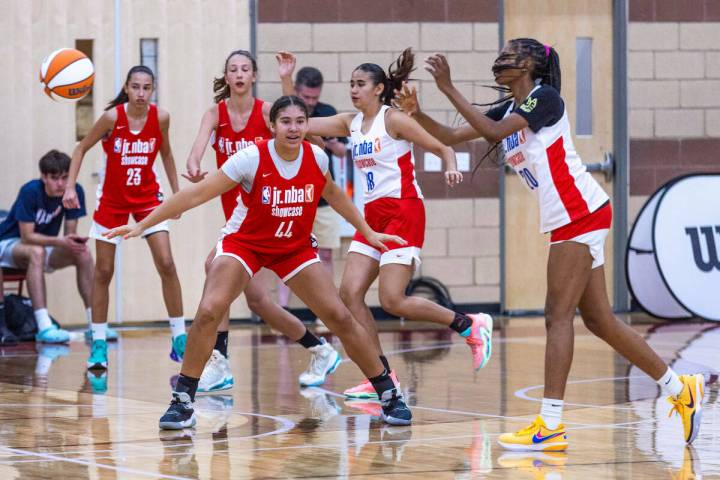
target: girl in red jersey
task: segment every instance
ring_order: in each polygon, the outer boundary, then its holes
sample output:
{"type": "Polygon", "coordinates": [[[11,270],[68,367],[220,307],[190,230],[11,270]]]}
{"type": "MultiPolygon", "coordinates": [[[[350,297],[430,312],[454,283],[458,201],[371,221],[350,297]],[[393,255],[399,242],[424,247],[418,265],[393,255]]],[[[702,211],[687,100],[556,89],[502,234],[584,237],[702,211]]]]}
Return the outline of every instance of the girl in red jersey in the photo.
{"type": "MultiPolygon", "coordinates": [[[[201,170],[201,160],[209,141],[215,151],[218,169],[235,153],[254,144],[259,140],[272,138],[269,122],[270,104],[252,96],[252,87],[256,80],[257,65],[253,56],[245,50],[237,50],[230,53],[225,62],[224,75],[214,80],[215,103],[203,116],[200,127],[187,161],[187,173],[182,175],[193,183],[201,181],[208,173],[201,170]]],[[[310,332],[299,319],[271,300],[261,278],[251,280],[245,291],[248,307],[270,325],[310,351],[312,356],[308,369],[299,376],[301,386],[318,386],[324,383],[327,374],[332,373],[340,363],[340,357],[333,347],[310,332]]],[[[198,391],[202,393],[229,389],[235,383],[227,357],[229,320],[229,310],[218,327],[214,351],[201,376],[198,391]]],[[[230,219],[242,190],[239,185],[221,195],[223,210],[226,220],[230,219]]],[[[205,262],[208,270],[216,252],[213,248],[205,262]]]]}
{"type": "Polygon", "coordinates": [[[451,102],[468,123],[456,128],[438,123],[420,110],[415,90],[404,86],[398,96],[398,104],[432,134],[448,145],[482,137],[501,149],[503,161],[512,166],[521,182],[538,201],[541,233],[550,233],[550,246],[547,267],[547,292],[545,306],[546,339],[544,393],[540,413],[530,425],[516,432],[503,433],[498,439],[502,447],[512,450],[558,451],[567,449],[568,437],[562,419],[565,389],[573,357],[574,318],[578,309],[587,328],[655,380],[660,388],[669,394],[668,400],[682,419],[685,442],[693,442],[699,430],[705,379],[702,374],[678,376],[650,347],[638,333],[614,315],[607,296],[604,272],[604,242],[611,225],[612,213],[608,197],[583,164],[574,147],[567,110],[560,95],[561,73],[557,50],[530,38],[519,38],[508,41],[491,67],[495,81],[507,95],[486,112],[476,109],[453,84],[447,59],[438,53],[426,59],[426,68],[434,77],[438,88],[451,102]]]}
{"type": "Polygon", "coordinates": [[[193,426],[196,422],[192,405],[202,369],[212,350],[214,333],[230,303],[246,288],[253,275],[263,266],[273,270],[310,309],[324,320],[326,324],[340,339],[349,355],[370,379],[382,403],[383,419],[390,424],[407,425],[411,420],[411,413],[379,358],[379,352],[369,334],[352,316],[340,299],[329,275],[308,242],[320,195],[342,216],[359,230],[370,244],[381,251],[388,250],[383,242],[406,243],[397,236],[378,233],[371,229],[345,194],[332,180],[328,170],[329,159],[322,149],[303,140],[308,127],[308,110],[298,97],[285,96],[274,102],[269,115],[276,139],[262,141],[235,154],[220,169],[201,182],[180,191],[138,224],[115,229],[108,234],[110,238],[122,235],[134,237],[162,221],[205,202],[238,185],[242,187],[237,205],[222,232],[215,257],[209,269],[199,308],[189,332],[188,346],[171,405],[160,420],[160,428],[179,429],[193,426]]]}
{"type": "MultiPolygon", "coordinates": [[[[486,365],[491,353],[492,318],[487,314],[467,315],[452,311],[424,298],[406,296],[405,291],[415,266],[420,263],[420,252],[424,241],[425,213],[422,194],[414,173],[413,142],[442,158],[446,167],[445,180],[450,187],[463,180],[457,169],[454,152],[422,129],[417,123],[390,105],[396,88],[400,87],[414,69],[414,55],[409,47],[403,52],[386,73],[379,65],[364,62],[354,70],[350,82],[350,96],[358,113],[344,113],[329,117],[311,119],[309,132],[324,137],[351,136],[351,154],[356,167],[361,170],[365,178],[365,219],[375,230],[399,235],[408,241],[408,246],[391,246],[389,252],[382,252],[372,246],[357,231],[349,249],[340,289],[343,300],[355,317],[371,332],[377,349],[381,349],[374,320],[365,300],[366,292],[378,276],[380,304],[386,312],[407,319],[432,322],[445,325],[462,335],[470,346],[475,370],[486,365]]],[[[370,383],[365,382],[344,392],[348,398],[375,398],[370,383]]],[[[294,66],[294,56],[282,51],[282,61],[294,66]]],[[[292,83],[285,78],[282,87],[287,88],[292,83]]],[[[382,355],[381,359],[387,367],[387,359],[382,355]]]]}
{"type": "MultiPolygon", "coordinates": [[[[89,236],[96,239],[96,258],[92,294],[92,348],[87,364],[88,369],[107,369],[107,314],[109,299],[109,285],[114,272],[115,249],[120,239],[110,240],[102,235],[111,229],[126,224],[131,214],[137,223],[163,202],[163,195],[153,169],[155,158],[160,153],[172,191],[178,191],[177,175],[169,140],[169,113],[150,102],[155,86],[154,73],[144,65],[130,68],[123,89],[108,105],[105,112],[96,122],[86,137],[78,143],[73,152],[68,182],[62,202],[66,208],[75,208],[78,202],[75,190],[75,184],[85,153],[101,140],[106,157],[104,177],[98,188],[98,202],[89,236]]],[[[143,232],[151,251],[156,268],[161,278],[163,295],[168,312],[172,335],[171,359],[180,362],[184,354],[186,338],[182,304],[181,288],[172,256],[167,221],[143,232]]]]}

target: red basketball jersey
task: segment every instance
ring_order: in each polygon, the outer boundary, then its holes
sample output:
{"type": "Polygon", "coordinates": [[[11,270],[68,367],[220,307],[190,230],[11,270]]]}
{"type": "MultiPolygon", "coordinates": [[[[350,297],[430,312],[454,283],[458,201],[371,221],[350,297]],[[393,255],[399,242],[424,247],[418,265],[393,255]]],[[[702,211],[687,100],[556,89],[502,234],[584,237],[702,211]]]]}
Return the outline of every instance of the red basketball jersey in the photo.
{"type": "Polygon", "coordinates": [[[319,199],[326,183],[326,179],[319,167],[311,144],[303,141],[303,155],[297,175],[291,179],[282,178],[274,163],[269,151],[267,139],[256,143],[259,151],[259,162],[250,193],[246,192],[241,188],[240,202],[223,230],[224,236],[231,236],[235,240],[252,247],[255,252],[265,255],[279,255],[307,247],[311,233],[319,199]]]}
{"type": "MultiPolygon", "coordinates": [[[[272,133],[267,126],[262,114],[263,100],[255,99],[252,111],[244,128],[238,132],[233,130],[227,108],[226,100],[222,100],[217,104],[218,112],[218,125],[215,131],[212,146],[216,153],[216,160],[218,169],[234,153],[256,143],[260,140],[272,138],[272,133]]],[[[237,203],[237,198],[241,190],[239,186],[222,194],[221,198],[226,221],[230,217],[237,203]]]]}
{"type": "Polygon", "coordinates": [[[150,103],[146,122],[142,130],[135,135],[130,130],[124,104],[116,107],[117,117],[112,133],[101,141],[106,155],[106,162],[103,180],[98,187],[98,202],[105,209],[123,213],[138,212],[154,208],[162,202],[160,187],[153,169],[153,165],[162,144],[162,136],[158,119],[157,107],[150,103]]]}

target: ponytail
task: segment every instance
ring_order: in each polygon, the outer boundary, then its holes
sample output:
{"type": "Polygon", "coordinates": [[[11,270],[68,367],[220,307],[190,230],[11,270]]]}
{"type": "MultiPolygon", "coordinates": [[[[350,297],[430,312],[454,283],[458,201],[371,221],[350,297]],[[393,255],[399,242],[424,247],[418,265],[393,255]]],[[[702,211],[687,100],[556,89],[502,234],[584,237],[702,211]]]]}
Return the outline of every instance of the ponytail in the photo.
{"type": "Polygon", "coordinates": [[[383,84],[384,88],[380,96],[380,102],[385,105],[390,105],[395,95],[394,90],[402,88],[402,83],[408,80],[411,72],[415,70],[414,63],[414,54],[409,46],[400,55],[388,68],[388,75],[379,65],[372,63],[364,63],[358,66],[355,70],[359,70],[367,73],[372,81],[376,85],[383,84]]]}
{"type": "Polygon", "coordinates": [[[131,76],[136,73],[142,73],[146,74],[150,76],[154,85],[155,81],[155,77],[153,72],[149,67],[142,65],[136,65],[129,70],[123,87],[115,98],[109,102],[104,110],[106,111],[114,108],[118,105],[128,102],[129,98],[127,93],[126,88],[129,83],[131,76]]]}

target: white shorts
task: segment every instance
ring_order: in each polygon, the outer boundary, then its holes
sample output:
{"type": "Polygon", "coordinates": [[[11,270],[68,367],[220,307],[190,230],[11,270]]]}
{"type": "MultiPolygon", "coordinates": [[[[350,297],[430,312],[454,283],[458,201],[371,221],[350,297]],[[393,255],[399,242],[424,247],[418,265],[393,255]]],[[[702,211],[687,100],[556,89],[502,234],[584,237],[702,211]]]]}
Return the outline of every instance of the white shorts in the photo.
{"type": "Polygon", "coordinates": [[[329,206],[317,207],[317,211],[313,227],[313,234],[317,237],[319,248],[326,249],[340,248],[339,223],[338,214],[329,206]]]}
{"type": "Polygon", "coordinates": [[[396,248],[383,253],[371,246],[361,242],[353,240],[349,246],[348,253],[353,252],[361,254],[372,258],[379,262],[380,267],[387,264],[398,264],[419,266],[421,263],[420,255],[421,249],[417,247],[406,247],[396,248]]]}
{"type": "MultiPolygon", "coordinates": [[[[0,267],[18,269],[22,268],[15,264],[12,254],[15,246],[21,243],[21,239],[18,237],[10,238],[0,241],[0,267]]],[[[50,257],[53,251],[54,247],[50,246],[45,246],[45,261],[44,270],[46,273],[50,273],[54,271],[49,265],[50,257]]]]}
{"type": "MultiPolygon", "coordinates": [[[[102,235],[112,229],[107,228],[93,221],[88,236],[91,238],[116,245],[119,245],[122,240],[120,236],[109,239],[102,235]]],[[[145,238],[151,234],[164,231],[169,233],[169,222],[166,220],[144,231],[141,236],[145,238]]]]}
{"type": "Polygon", "coordinates": [[[604,263],[604,244],[609,231],[609,229],[600,229],[576,236],[570,239],[551,242],[551,244],[558,244],[564,242],[571,241],[587,245],[589,247],[592,258],[593,258],[592,269],[602,266],[604,263]]]}

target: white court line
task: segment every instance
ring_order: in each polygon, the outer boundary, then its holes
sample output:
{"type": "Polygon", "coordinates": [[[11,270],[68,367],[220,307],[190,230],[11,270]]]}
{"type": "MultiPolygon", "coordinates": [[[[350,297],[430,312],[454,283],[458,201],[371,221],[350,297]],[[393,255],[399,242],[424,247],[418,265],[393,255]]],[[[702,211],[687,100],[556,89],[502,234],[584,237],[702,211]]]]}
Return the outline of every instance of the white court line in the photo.
{"type": "Polygon", "coordinates": [[[160,474],[162,473],[151,472],[129,468],[112,466],[99,463],[86,461],[78,459],[69,459],[50,454],[32,452],[15,448],[0,446],[0,450],[10,453],[25,456],[32,456],[37,457],[46,461],[58,461],[86,466],[112,470],[118,472],[154,478],[162,478],[180,480],[189,480],[188,477],[182,477],[160,474]]]}
{"type": "MultiPolygon", "coordinates": [[[[237,441],[256,439],[268,436],[282,434],[287,432],[296,426],[294,422],[283,417],[243,412],[230,412],[234,415],[251,416],[269,419],[281,424],[281,427],[271,431],[248,436],[236,437],[228,436],[222,439],[208,441],[202,440],[198,440],[206,443],[212,444],[225,442],[230,440],[237,441]]],[[[129,449],[138,448],[140,449],[155,448],[169,449],[183,447],[188,445],[188,443],[153,445],[144,445],[138,444],[144,442],[155,442],[158,440],[162,441],[161,437],[156,439],[145,439],[135,440],[136,444],[120,444],[121,449],[129,449]]],[[[58,452],[49,455],[57,456],[64,455],[107,453],[120,453],[118,449],[99,449],[97,450],[83,450],[58,452]]],[[[28,456],[34,456],[35,454],[31,452],[28,456]]],[[[106,457],[110,459],[115,457],[106,457]]]]}

